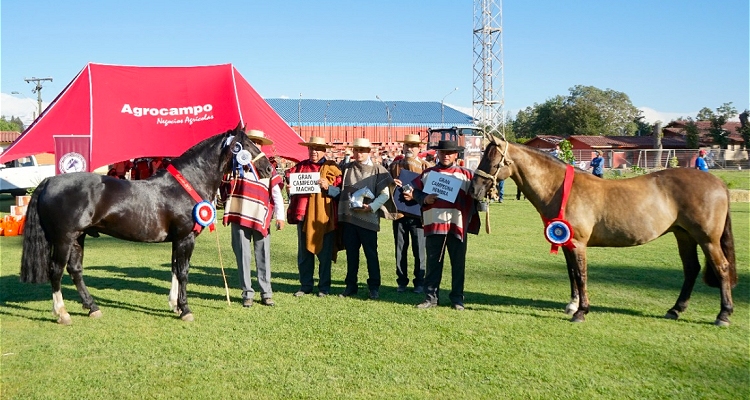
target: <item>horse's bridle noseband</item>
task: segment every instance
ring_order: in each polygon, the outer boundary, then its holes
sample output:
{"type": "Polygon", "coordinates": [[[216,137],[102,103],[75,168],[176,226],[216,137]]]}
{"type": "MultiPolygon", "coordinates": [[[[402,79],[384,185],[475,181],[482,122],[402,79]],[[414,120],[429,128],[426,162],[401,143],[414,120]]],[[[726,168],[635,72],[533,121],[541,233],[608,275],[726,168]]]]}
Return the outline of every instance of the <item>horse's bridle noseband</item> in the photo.
{"type": "MultiPolygon", "coordinates": [[[[487,179],[491,181],[493,185],[497,186],[497,178],[501,169],[505,166],[509,166],[512,164],[512,160],[508,159],[507,155],[508,147],[509,147],[506,142],[506,147],[501,153],[501,158],[499,162],[493,166],[497,169],[494,174],[491,174],[477,169],[473,172],[477,175],[483,178],[487,179]]],[[[500,147],[496,140],[493,139],[493,143],[498,147],[500,147]]]]}

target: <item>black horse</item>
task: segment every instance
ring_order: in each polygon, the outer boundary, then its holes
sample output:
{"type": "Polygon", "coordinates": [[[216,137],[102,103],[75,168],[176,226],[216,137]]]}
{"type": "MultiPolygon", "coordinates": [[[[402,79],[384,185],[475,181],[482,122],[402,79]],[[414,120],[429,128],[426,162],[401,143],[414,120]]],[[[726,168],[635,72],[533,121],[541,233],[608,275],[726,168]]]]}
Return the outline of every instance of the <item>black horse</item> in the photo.
{"type": "MultiPolygon", "coordinates": [[[[131,181],[85,172],[60,175],[45,179],[33,193],[26,215],[20,276],[21,282],[40,283],[51,281],[54,313],[61,324],[71,324],[71,318],[64,306],[61,290],[61,279],[65,265],[81,297],[84,309],[88,309],[90,317],[101,317],[101,312],[88,291],[82,277],[82,265],[85,235],[97,237],[101,233],[125,240],[140,242],[172,242],[172,288],[169,299],[170,304],[183,320],[189,321],[194,318],[187,304],[186,288],[190,261],[197,236],[207,221],[195,222],[200,218],[194,217],[197,198],[210,202],[214,200],[224,174],[231,172],[238,152],[248,158],[244,151],[249,151],[255,168],[260,178],[270,177],[274,169],[268,159],[238,125],[235,129],[203,140],[172,161],[173,170],[162,170],[147,180],[131,181]],[[184,186],[193,187],[193,196],[184,186]]],[[[201,213],[211,215],[211,209],[204,203],[201,213]]]]}

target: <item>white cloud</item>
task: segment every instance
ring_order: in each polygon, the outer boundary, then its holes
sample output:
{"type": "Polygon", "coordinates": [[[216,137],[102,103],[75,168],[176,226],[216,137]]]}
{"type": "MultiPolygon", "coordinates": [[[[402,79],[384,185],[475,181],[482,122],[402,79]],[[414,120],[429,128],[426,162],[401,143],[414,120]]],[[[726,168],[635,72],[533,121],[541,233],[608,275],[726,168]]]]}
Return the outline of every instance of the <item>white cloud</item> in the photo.
{"type": "MultiPolygon", "coordinates": [[[[7,120],[13,117],[19,117],[26,126],[30,125],[33,121],[36,114],[38,105],[36,101],[27,97],[17,97],[13,95],[4,93],[0,93],[0,115],[5,116],[7,120]]],[[[43,107],[46,107],[47,103],[43,103],[43,107]]]]}
{"type": "Polygon", "coordinates": [[[697,115],[697,111],[693,112],[684,112],[680,113],[676,112],[666,112],[658,111],[648,107],[638,107],[641,111],[645,121],[651,124],[653,124],[658,121],[661,121],[663,125],[680,118],[694,117],[697,115]]]}

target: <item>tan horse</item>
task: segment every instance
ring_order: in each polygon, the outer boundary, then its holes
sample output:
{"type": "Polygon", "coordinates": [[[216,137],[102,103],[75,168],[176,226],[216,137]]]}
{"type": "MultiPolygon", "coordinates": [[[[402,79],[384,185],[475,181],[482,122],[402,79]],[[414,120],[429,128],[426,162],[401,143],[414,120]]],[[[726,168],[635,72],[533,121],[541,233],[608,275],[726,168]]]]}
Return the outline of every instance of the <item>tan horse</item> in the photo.
{"type": "MultiPolygon", "coordinates": [[[[582,322],[589,310],[589,301],[587,293],[587,247],[624,247],[645,244],[669,232],[675,235],[684,270],[684,283],[676,303],[664,316],[670,319],[678,319],[680,313],[686,310],[695,282],[701,268],[697,253],[699,245],[706,257],[706,266],[703,279],[710,287],[719,287],[721,294],[721,310],[714,324],[727,327],[733,309],[731,290],[737,283],[733,234],[731,230],[728,189],[722,181],[711,174],[694,169],[678,168],[660,171],[629,179],[605,180],[576,168],[564,216],[573,231],[570,241],[576,248],[563,247],[571,285],[571,301],[565,309],[574,322],[582,322]]],[[[550,220],[558,217],[563,197],[563,183],[567,167],[563,162],[539,150],[493,138],[485,150],[472,182],[470,192],[475,199],[483,199],[487,194],[488,188],[499,180],[511,177],[544,219],[550,220]]]]}

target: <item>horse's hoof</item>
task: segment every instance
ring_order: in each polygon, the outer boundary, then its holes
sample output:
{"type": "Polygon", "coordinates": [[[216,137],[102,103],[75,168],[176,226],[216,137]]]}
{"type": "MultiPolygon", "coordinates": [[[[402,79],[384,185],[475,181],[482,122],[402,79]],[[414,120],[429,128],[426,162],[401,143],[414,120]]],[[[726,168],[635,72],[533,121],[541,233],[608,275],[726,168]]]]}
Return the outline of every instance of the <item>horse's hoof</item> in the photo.
{"type": "Polygon", "coordinates": [[[96,310],[89,313],[89,317],[92,318],[100,318],[102,317],[102,313],[100,310],[96,310]]]}
{"type": "Polygon", "coordinates": [[[580,312],[576,312],[573,316],[570,321],[573,322],[578,323],[583,322],[585,321],[585,317],[584,313],[580,312]]]}
{"type": "Polygon", "coordinates": [[[730,322],[728,320],[716,319],[714,324],[717,326],[722,327],[726,327],[730,326],[730,322]]]}
{"type": "Polygon", "coordinates": [[[679,316],[680,315],[676,312],[672,310],[670,310],[665,314],[664,318],[667,319],[674,320],[678,320],[679,316]]]}
{"type": "Polygon", "coordinates": [[[190,322],[194,321],[194,318],[192,313],[188,313],[180,317],[182,321],[190,322]]]}
{"type": "Polygon", "coordinates": [[[66,325],[70,325],[72,324],[72,320],[69,314],[65,313],[65,314],[60,315],[57,321],[59,323],[57,324],[66,325]]]}

